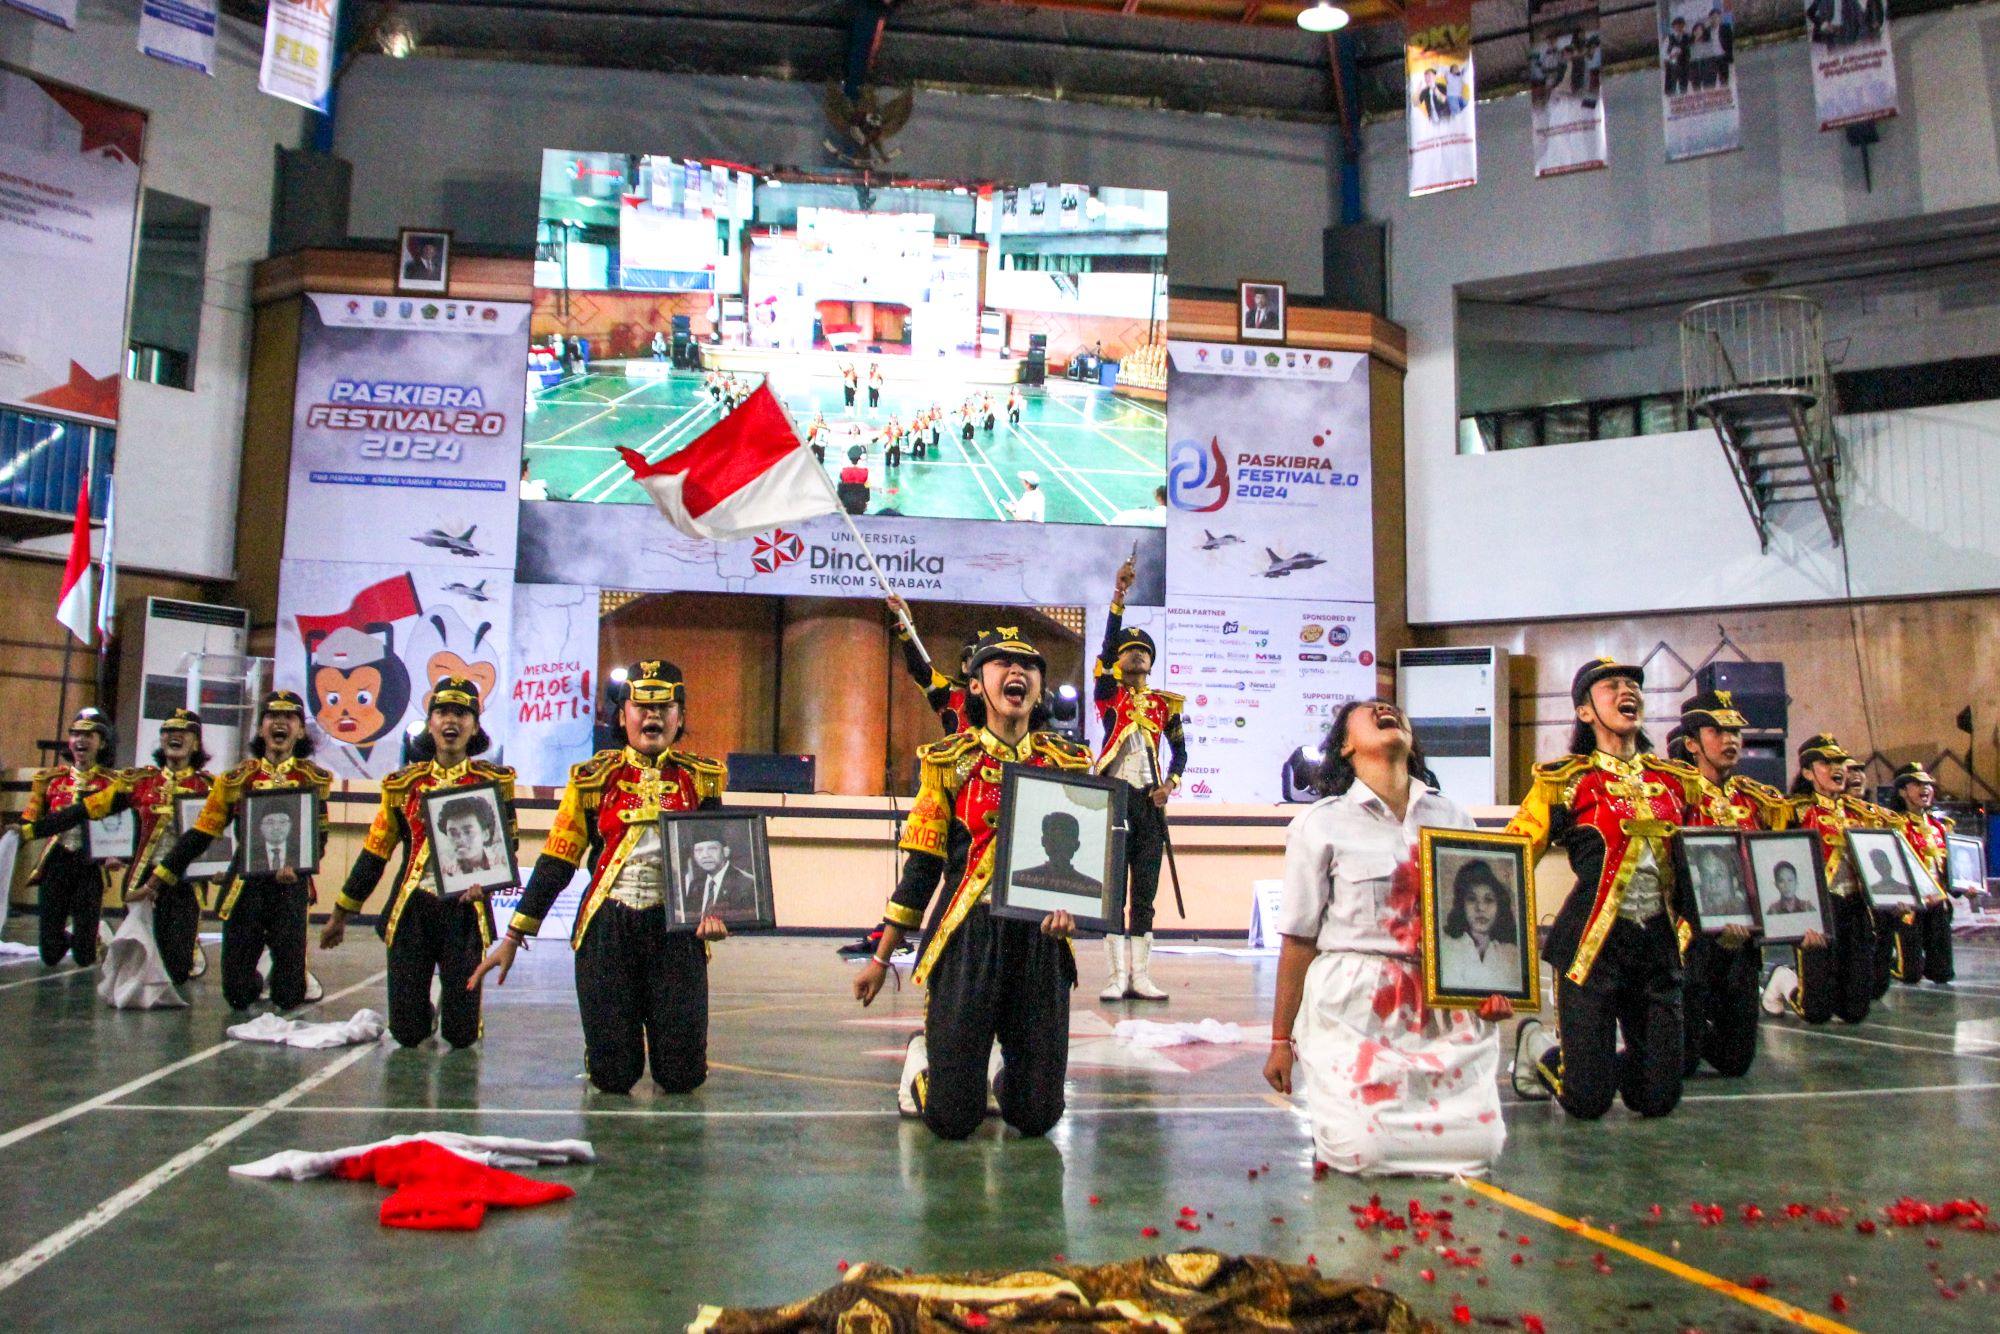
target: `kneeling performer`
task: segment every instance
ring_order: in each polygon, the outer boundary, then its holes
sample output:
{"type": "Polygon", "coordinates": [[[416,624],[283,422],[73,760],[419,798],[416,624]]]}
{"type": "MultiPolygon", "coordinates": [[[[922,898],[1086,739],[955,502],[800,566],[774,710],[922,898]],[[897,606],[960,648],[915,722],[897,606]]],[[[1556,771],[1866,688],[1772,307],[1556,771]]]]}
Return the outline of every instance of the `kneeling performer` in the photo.
{"type": "Polygon", "coordinates": [[[720,807],[725,778],[722,764],[672,747],[685,730],[685,686],[679,668],[655,659],[628,668],[626,700],[620,710],[627,746],[601,752],[572,770],[557,812],[511,924],[466,984],[475,990],[489,969],[502,985],[526,936],[534,932],[588,854],[592,876],[579,906],[572,941],[587,1074],[593,1086],[608,1093],[627,1094],[649,1065],[655,1083],[666,1093],[689,1093],[705,1081],[708,1011],[706,943],[728,935],[721,918],[706,915],[692,933],[668,931],[660,813],[720,807]]]}
{"type": "Polygon", "coordinates": [[[906,932],[918,926],[941,882],[952,894],[913,975],[929,990],[922,1046],[912,1045],[911,1060],[929,1063],[913,1081],[917,1107],[926,1124],[941,1137],[963,1140],[980,1125],[987,1106],[989,1055],[996,1039],[1005,1062],[995,1092],[1003,1120],[1026,1136],[1044,1135],[1064,1114],[1070,992],[1077,970],[1068,942],[1074,924],[1067,912],[1054,912],[1039,924],[992,917],[986,898],[993,865],[1004,764],[1012,763],[1089,772],[1088,750],[1043,728],[1046,660],[1010,626],[983,633],[969,662],[968,711],[973,728],[922,748],[922,781],[900,843],[908,855],[898,887],[886,907],[882,939],[854,982],[854,994],[865,1006],[875,998],[906,932]]]}

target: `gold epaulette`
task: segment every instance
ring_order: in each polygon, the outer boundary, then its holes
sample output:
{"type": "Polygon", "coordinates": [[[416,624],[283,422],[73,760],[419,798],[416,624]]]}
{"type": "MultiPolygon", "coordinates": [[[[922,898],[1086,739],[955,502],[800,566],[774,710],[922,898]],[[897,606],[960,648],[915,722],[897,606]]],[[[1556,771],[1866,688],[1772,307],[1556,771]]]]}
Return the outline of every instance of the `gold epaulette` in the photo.
{"type": "Polygon", "coordinates": [[[400,798],[410,790],[418,779],[430,769],[430,761],[418,761],[395,771],[381,779],[383,795],[400,798]]]}
{"type": "Polygon", "coordinates": [[[1056,767],[1067,770],[1087,771],[1092,768],[1092,758],[1088,749],[1082,745],[1058,734],[1050,732],[1037,732],[1032,735],[1033,752],[1050,759],[1056,767]]]}
{"type": "Polygon", "coordinates": [[[1160,690],[1153,690],[1149,687],[1150,692],[1165,700],[1173,711],[1179,712],[1185,705],[1185,696],[1177,693],[1160,690]]]}
{"type": "Polygon", "coordinates": [[[1535,764],[1532,771],[1536,780],[1559,784],[1566,781],[1577,773],[1589,766],[1589,757],[1571,754],[1548,762],[1535,764]]]}
{"type": "Polygon", "coordinates": [[[1931,817],[1942,827],[1944,833],[1949,834],[1955,830],[1955,818],[1939,815],[1931,817]]]}
{"type": "Polygon", "coordinates": [[[1761,804],[1768,806],[1781,806],[1787,804],[1786,794],[1776,788],[1743,776],[1737,776],[1730,780],[1737,790],[1742,792],[1761,804]]]}
{"type": "Polygon", "coordinates": [[[920,747],[917,752],[920,762],[920,787],[932,787],[948,791],[956,790],[960,763],[969,755],[982,752],[976,733],[960,732],[920,747]]]}
{"type": "Polygon", "coordinates": [[[588,759],[571,767],[568,779],[569,784],[581,790],[596,790],[604,787],[612,773],[623,763],[623,749],[608,749],[597,753],[588,759]]]}
{"type": "Polygon", "coordinates": [[[698,801],[720,797],[726,784],[726,765],[695,753],[670,749],[662,754],[662,759],[679,765],[692,774],[698,801]]]}
{"type": "Polygon", "coordinates": [[[37,770],[31,777],[31,783],[45,787],[64,771],[64,765],[37,770]]]}
{"type": "Polygon", "coordinates": [[[1689,780],[1701,778],[1699,767],[1687,762],[1646,752],[1639,758],[1646,765],[1667,771],[1678,777],[1689,780]]]}
{"type": "Polygon", "coordinates": [[[217,785],[232,797],[244,789],[253,775],[259,770],[260,762],[253,757],[246,758],[225,772],[217,781],[217,785]]]}
{"type": "Polygon", "coordinates": [[[294,760],[292,768],[309,782],[324,790],[330,788],[336,777],[332,772],[308,760],[294,760]]]}
{"type": "Polygon", "coordinates": [[[1856,798],[1847,797],[1843,800],[1863,817],[1881,827],[1898,829],[1909,822],[1903,815],[1871,802],[1856,798]]]}
{"type": "Polygon", "coordinates": [[[490,781],[498,783],[510,783],[515,781],[517,776],[516,770],[511,767],[487,762],[475,759],[470,763],[468,772],[474,775],[483,781],[490,781]]]}

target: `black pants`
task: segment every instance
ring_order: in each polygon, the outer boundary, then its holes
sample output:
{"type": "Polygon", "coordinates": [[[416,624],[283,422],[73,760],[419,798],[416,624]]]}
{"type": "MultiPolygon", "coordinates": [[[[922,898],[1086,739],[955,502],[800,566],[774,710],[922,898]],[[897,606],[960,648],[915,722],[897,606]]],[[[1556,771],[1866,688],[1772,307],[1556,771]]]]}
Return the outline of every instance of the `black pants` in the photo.
{"type": "Polygon", "coordinates": [[[890,442],[885,451],[885,467],[895,468],[900,466],[902,459],[902,450],[899,442],[890,442]]]}
{"type": "Polygon", "coordinates": [[[1922,980],[1924,970],[1923,937],[1920,919],[1913,911],[1906,920],[1902,911],[1876,913],[1873,959],[1872,999],[1879,999],[1887,993],[1892,982],[1916,983],[1922,980]]]}
{"type": "Polygon", "coordinates": [[[482,919],[489,910],[483,899],[463,898],[449,901],[417,888],[403,910],[387,952],[389,1031],[404,1048],[421,1045],[437,1027],[451,1047],[470,1047],[481,1035],[481,993],[467,990],[467,982],[483,955],[482,919]],[[440,978],[441,994],[437,1007],[430,998],[433,972],[440,978]]]}
{"type": "Polygon", "coordinates": [[[1005,1068],[995,1091],[1004,1121],[1025,1136],[1043,1136],[1064,1115],[1068,1041],[1068,992],[1076,980],[1075,964],[1067,943],[1044,936],[1035,922],[993,918],[984,902],[975,906],[952,935],[927,977],[926,1032],[929,1066],[917,1089],[924,1121],[936,1135],[963,1140],[981,1125],[986,1109],[988,1056],[997,1037],[1005,1068]]]}
{"type": "Polygon", "coordinates": [[[1926,906],[1919,916],[1918,925],[1920,929],[1923,960],[1922,976],[1935,983],[1949,983],[1955,976],[1952,930],[1952,924],[1955,908],[1951,900],[1926,906]]]}
{"type": "Polygon", "coordinates": [[[201,901],[195,885],[184,882],[163,888],[156,896],[154,914],[154,933],[165,971],[176,985],[185,984],[192,973],[201,915],[201,901]]]}
{"type": "Polygon", "coordinates": [[[38,887],[40,956],[45,965],[54,966],[68,950],[78,965],[88,967],[97,961],[98,929],[102,911],[103,883],[100,869],[83,854],[58,846],[50,851],[41,867],[38,887]]]}
{"type": "Polygon", "coordinates": [[[1746,1073],[1755,1057],[1760,999],[1759,979],[1761,952],[1754,939],[1732,949],[1713,936],[1697,935],[1691,942],[1684,961],[1684,1075],[1692,1075],[1704,1059],[1724,1076],[1739,1077],[1746,1073]]]}
{"type": "Polygon", "coordinates": [[[1851,893],[1830,895],[1832,939],[1828,949],[1798,949],[1800,988],[1794,1008],[1808,1023],[1823,1023],[1835,1016],[1850,1024],[1864,1021],[1875,992],[1875,913],[1859,890],[1851,893]]]}
{"type": "Polygon", "coordinates": [[[1561,975],[1568,965],[1558,967],[1557,1015],[1561,1042],[1559,1100],[1569,1114],[1588,1121],[1602,1117],[1618,1095],[1632,1111],[1650,1117],[1670,1113],[1680,1100],[1683,1071],[1682,969],[1672,921],[1662,912],[1641,926],[1621,917],[1612,925],[1585,983],[1578,985],[1561,975]],[[1626,1050],[1617,1050],[1621,1030],[1626,1050]]]}
{"type": "Polygon", "coordinates": [[[845,407],[851,407],[855,405],[856,397],[856,387],[852,385],[843,385],[845,407]]]}
{"type": "Polygon", "coordinates": [[[871,409],[879,406],[880,400],[880,387],[875,385],[868,386],[868,405],[871,409]]]}
{"type": "Polygon", "coordinates": [[[691,932],[668,933],[664,906],[641,910],[608,901],[596,911],[577,951],[575,965],[577,998],[584,1032],[587,1076],[599,1090],[627,1094],[650,1064],[654,1083],[668,1093],[689,1093],[705,1081],[708,1007],[706,948],[691,932]]]}
{"type": "Polygon", "coordinates": [[[1130,788],[1127,793],[1128,840],[1127,845],[1128,889],[1126,904],[1126,918],[1129,935],[1147,935],[1152,931],[1166,836],[1166,816],[1164,808],[1154,805],[1150,797],[1151,789],[1130,788]]]}
{"type": "Polygon", "coordinates": [[[224,998],[232,1009],[245,1010],[257,1002],[264,982],[257,965],[267,949],[271,957],[270,998],[277,1010],[292,1010],[303,1003],[306,989],[306,941],[308,918],[308,887],[303,877],[291,884],[281,884],[271,876],[248,876],[222,928],[222,965],[224,998]]]}

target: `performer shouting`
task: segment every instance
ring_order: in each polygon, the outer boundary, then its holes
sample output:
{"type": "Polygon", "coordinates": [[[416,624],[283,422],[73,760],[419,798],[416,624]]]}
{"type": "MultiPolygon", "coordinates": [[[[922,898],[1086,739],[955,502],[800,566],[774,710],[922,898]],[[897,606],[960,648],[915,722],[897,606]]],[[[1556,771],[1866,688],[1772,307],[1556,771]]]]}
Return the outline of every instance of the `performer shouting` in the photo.
{"type": "MultiPolygon", "coordinates": [[[[1745,1075],[1756,1054],[1761,950],[1753,928],[1733,923],[1714,936],[1692,928],[1684,933],[1684,1074],[1692,1075],[1704,1058],[1725,1077],[1745,1075]]],[[[1687,826],[1751,831],[1771,829],[1785,814],[1784,793],[1733,772],[1741,756],[1741,732],[1746,724],[1727,690],[1697,694],[1683,703],[1680,724],[1668,738],[1669,752],[1692,763],[1698,772],[1686,822],[1687,826]]],[[[1807,947],[1824,950],[1824,938],[1815,932],[1807,947]]],[[[1691,894],[1686,901],[1698,909],[1691,894]]]]}
{"type": "MultiPolygon", "coordinates": [[[[1900,979],[1914,984],[1920,976],[1940,985],[1949,984],[1955,976],[1952,930],[1953,905],[1949,897],[1949,848],[1947,837],[1955,827],[1953,819],[1932,814],[1937,792],[1936,782],[1918,761],[1901,766],[1893,775],[1894,793],[1892,810],[1903,817],[1902,833],[1939,888],[1947,889],[1947,898],[1925,904],[1913,926],[1904,929],[1903,953],[1906,963],[1920,960],[1920,968],[1910,968],[1900,979]]],[[[1929,887],[1919,884],[1919,889],[1927,892],[1929,887]]]]}
{"type": "Polygon", "coordinates": [[[1670,841],[1685,816],[1697,773],[1691,767],[1646,752],[1642,669],[1600,657],[1580,667],[1571,684],[1576,720],[1567,757],[1535,767],[1535,782],[1507,829],[1532,839],[1531,860],[1553,842],[1565,848],[1578,882],[1555,919],[1546,954],[1558,976],[1556,1007],[1559,1044],[1530,1056],[1540,1023],[1526,1020],[1517,1036],[1514,1086],[1525,1095],[1524,1073],[1581,1120],[1599,1119],[1617,1096],[1641,1116],[1665,1116],[1679,1103],[1683,1074],[1682,973],[1670,841]]]}
{"type": "Polygon", "coordinates": [[[1317,1159],[1344,1173],[1484,1176],[1506,1141],[1497,1088],[1499,1037],[1493,1023],[1513,1015],[1509,998],[1495,994],[1474,1013],[1424,1007],[1420,961],[1422,914],[1412,853],[1422,828],[1472,829],[1470,816],[1421,780],[1425,764],[1401,710],[1384,701],[1353,701],[1343,706],[1330,730],[1316,786],[1322,797],[1287,828],[1285,888],[1277,928],[1283,936],[1266,1079],[1277,1092],[1291,1094],[1301,1074],[1317,1159]]]}
{"type": "Polygon", "coordinates": [[[481,1037],[481,995],[468,982],[493,939],[492,919],[482,891],[475,889],[450,900],[439,896],[431,862],[439,854],[437,837],[426,818],[424,797],[437,789],[496,783],[510,847],[518,839],[513,816],[515,770],[475,759],[491,746],[481,723],[479,685],[464,677],[445,677],[431,691],[424,735],[413,748],[420,758],[383,779],[380,805],[319,940],[322,950],[340,946],[349,917],[362,911],[378,884],[397,845],[405,851],[384,916],[383,936],[387,947],[389,1028],[398,1044],[417,1047],[438,1030],[453,1048],[469,1047],[481,1037]],[[434,973],[440,981],[440,1006],[433,1008],[430,991],[434,973]]]}
{"type": "MultiPolygon", "coordinates": [[[[222,962],[224,998],[233,1010],[249,1009],[264,991],[265,980],[258,966],[266,950],[270,956],[269,995],[275,1008],[292,1010],[313,997],[306,966],[308,914],[313,882],[289,865],[257,873],[246,872],[249,849],[239,847],[239,860],[217,911],[223,921],[222,962]]],[[[213,782],[195,826],[181,834],[127,901],[144,901],[181,885],[190,864],[231,824],[246,794],[259,789],[309,787],[317,791],[318,830],[301,832],[301,837],[316,837],[322,855],[329,832],[328,798],[333,775],[308,760],[313,745],[306,732],[304,700],[295,692],[279,690],[269,693],[260,705],[256,735],[249,744],[250,757],[213,782]]]]}
{"type": "Polygon", "coordinates": [[[1144,629],[1123,629],[1124,599],[1136,578],[1136,565],[1129,558],[1118,570],[1100,655],[1094,666],[1094,695],[1105,733],[1105,743],[1096,760],[1095,771],[1122,779],[1133,789],[1127,798],[1129,889],[1126,897],[1128,934],[1104,937],[1109,978],[1099,998],[1111,1002],[1129,997],[1165,1001],[1169,995],[1150,978],[1154,910],[1167,835],[1165,806],[1178,785],[1188,757],[1182,722],[1183,697],[1148,688],[1147,679],[1157,657],[1154,642],[1144,629]],[[1173,752],[1170,764],[1162,766],[1159,753],[1163,739],[1173,752]]]}
{"type": "Polygon", "coordinates": [[[1011,626],[984,632],[969,662],[968,709],[973,727],[920,749],[922,781],[900,842],[908,856],[898,886],[885,909],[882,939],[852,987],[864,1007],[875,998],[906,932],[917,926],[941,883],[951,887],[947,906],[928,938],[914,978],[928,987],[924,1032],[911,1045],[906,1065],[918,1111],[934,1134],[961,1140],[978,1128],[986,1109],[991,1052],[996,1038],[1005,1062],[995,1091],[1002,1118],[1023,1135],[1043,1135],[1063,1116],[1068,1037],[1068,993],[1077,973],[1068,940],[1075,926],[1068,912],[1054,912],[1039,924],[993,917],[987,904],[1004,764],[1013,763],[1083,772],[1089,769],[1088,751],[1045,728],[1045,658],[1011,626]]]}
{"type": "Polygon", "coordinates": [[[662,812],[719,808],[725,780],[722,764],[674,747],[686,730],[686,687],[677,665],[650,659],[628,667],[621,717],[627,744],[573,767],[554,820],[512,922],[466,984],[474,990],[490,970],[502,985],[526,937],[534,932],[587,855],[591,874],[572,931],[577,998],[584,1034],[586,1073],[594,1086],[607,1093],[627,1094],[649,1066],[656,1086],[668,1093],[689,1093],[705,1081],[708,1010],[706,944],[729,934],[720,917],[702,917],[694,933],[667,930],[667,881],[659,817],[662,812]]]}
{"type": "MultiPolygon", "coordinates": [[[[127,900],[133,887],[144,884],[176,838],[176,801],[191,796],[207,796],[215,780],[205,768],[210,758],[201,743],[199,714],[179,707],[159,726],[159,744],[153,754],[154,765],[121,773],[103,813],[129,808],[138,812],[138,854],[126,877],[127,900]]],[[[198,938],[202,904],[195,882],[183,880],[155,895],[154,933],[164,969],[177,987],[206,969],[198,938]]]]}
{"type": "Polygon", "coordinates": [[[1820,733],[1807,740],[1798,750],[1799,769],[1783,824],[1811,831],[1819,835],[1831,905],[1832,940],[1829,948],[1798,950],[1795,967],[1776,967],[1764,991],[1764,1009],[1779,1014],[1788,1006],[1809,1023],[1823,1023],[1836,1015],[1849,1024],[1864,1021],[1874,994],[1876,921],[1846,853],[1846,831],[1852,827],[1874,827],[1880,823],[1876,808],[1846,794],[1846,778],[1852,759],[1831,733],[1820,733]]]}
{"type": "Polygon", "coordinates": [[[937,671],[911,633],[908,605],[901,597],[892,595],[886,600],[896,619],[896,631],[902,650],[907,673],[925,694],[926,701],[938,717],[941,726],[947,735],[966,729],[966,680],[971,656],[981,635],[977,631],[967,634],[962,643],[956,677],[949,677],[937,671]]]}
{"type": "Polygon", "coordinates": [[[45,837],[52,840],[29,879],[38,889],[40,954],[45,966],[55,966],[67,950],[81,968],[96,963],[103,897],[111,876],[110,865],[91,861],[84,824],[109,812],[117,775],[102,763],[113,743],[111,727],[96,708],[84,708],[78,712],[67,730],[67,764],[35,773],[19,833],[23,845],[45,837]],[[93,798],[100,809],[88,808],[93,798]]]}

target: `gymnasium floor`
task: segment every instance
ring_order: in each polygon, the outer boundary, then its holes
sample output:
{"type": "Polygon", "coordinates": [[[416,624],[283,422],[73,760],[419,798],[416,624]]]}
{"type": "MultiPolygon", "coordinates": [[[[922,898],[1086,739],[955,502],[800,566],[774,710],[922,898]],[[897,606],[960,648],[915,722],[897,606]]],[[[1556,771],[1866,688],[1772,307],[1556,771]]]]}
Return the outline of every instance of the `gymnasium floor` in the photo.
{"type": "MultiPolygon", "coordinates": [[[[567,949],[542,942],[489,1002],[486,1043],[473,1053],[361,1048],[312,1053],[227,1043],[215,975],[193,984],[191,1012],[118,1013],[96,1002],[92,973],[0,967],[0,1326],[9,1330],[306,1328],[680,1328],[702,1302],[779,1303],[836,1282],[838,1261],[879,1260],[923,1270],[1109,1260],[1194,1244],[1266,1253],[1394,1287],[1447,1330],[1460,1302],[1475,1327],[1521,1330],[1527,1312],[1553,1331],[1990,1330],[2000,1326],[2000,1235],[1935,1228],[1854,1227],[1901,1194],[1934,1200],[1991,1195],[2000,1083],[2000,951],[1962,946],[1955,990],[1900,988],[1859,1028],[1768,1022],[1758,1066],[1744,1082],[1699,1078],[1676,1116],[1644,1123],[1617,1109],[1600,1125],[1570,1123],[1548,1105],[1508,1105],[1510,1141],[1493,1186],[1314,1179],[1302,1121],[1259,1080],[1273,964],[1218,956],[1163,956],[1156,971],[1174,999],[1145,1016],[1242,1021],[1247,1044],[1138,1054],[1105,1036],[1120,1010],[1091,1000],[1101,968],[1094,943],[1079,950],[1086,987],[1076,993],[1069,1115],[1047,1141],[1017,1141],[990,1125],[966,1144],[942,1143],[892,1110],[898,1050],[921,1016],[921,993],[907,986],[860,1012],[831,940],[766,938],[724,943],[712,968],[712,1076],[694,1096],[603,1097],[584,1090],[567,949]],[[377,1187],[341,1182],[279,1183],[229,1178],[224,1168],[286,1147],[327,1148],[428,1128],[593,1141],[598,1164],[536,1173],[573,1184],[575,1200],[490,1218],[476,1234],[421,1234],[379,1228],[377,1187]],[[1358,1229],[1352,1211],[1378,1192],[1386,1210],[1452,1210],[1454,1265],[1438,1235],[1358,1229]],[[1845,1212],[1783,1222],[1790,1202],[1845,1212]],[[1690,1203],[1722,1205],[1719,1226],[1697,1220],[1690,1203]]],[[[381,946],[359,929],[340,952],[313,954],[329,1018],[384,1004],[381,946]]]]}
{"type": "MultiPolygon", "coordinates": [[[[870,513],[889,509],[911,516],[977,519],[1005,518],[1005,503],[1022,492],[1018,472],[1034,471],[1047,498],[1047,522],[1104,524],[1122,511],[1153,508],[1155,488],[1165,482],[1165,406],[1142,402],[1100,388],[1060,381],[1026,393],[1022,427],[1014,431],[1005,420],[1003,388],[994,393],[998,421],[994,433],[977,432],[969,450],[957,435],[956,409],[970,391],[956,384],[888,384],[881,407],[870,414],[863,389],[855,415],[847,416],[837,379],[814,378],[785,383],[780,395],[802,436],[817,409],[833,429],[826,461],[830,475],[845,461],[844,427],[852,420],[871,434],[896,413],[906,424],[916,412],[938,403],[947,410],[940,455],[886,471],[879,449],[868,460],[876,473],[870,513]]],[[[719,419],[698,373],[670,372],[658,379],[592,372],[532,393],[524,434],[532,476],[548,483],[550,498],[597,503],[646,503],[615,450],[624,445],[655,461],[688,444],[719,419]]]]}

